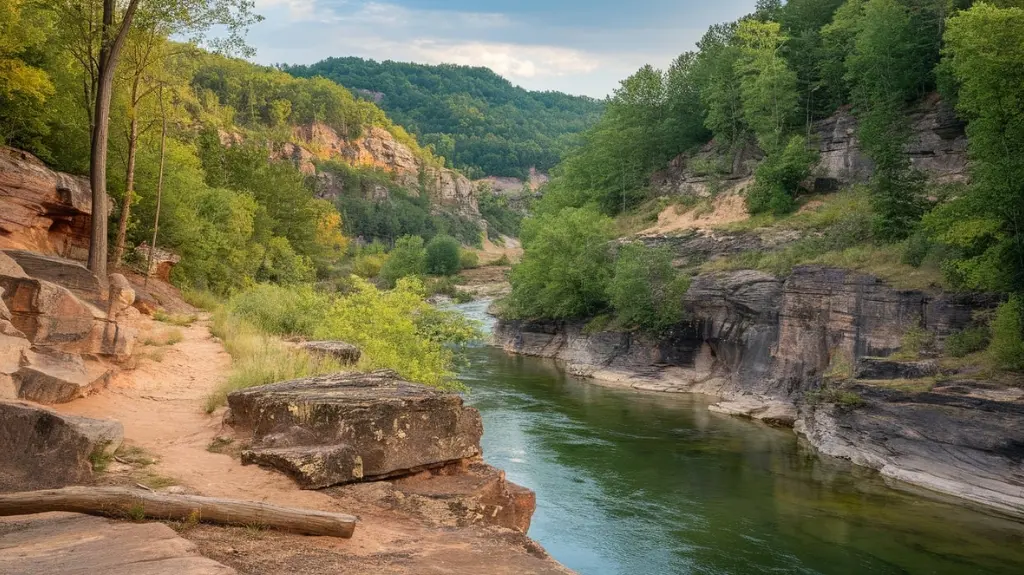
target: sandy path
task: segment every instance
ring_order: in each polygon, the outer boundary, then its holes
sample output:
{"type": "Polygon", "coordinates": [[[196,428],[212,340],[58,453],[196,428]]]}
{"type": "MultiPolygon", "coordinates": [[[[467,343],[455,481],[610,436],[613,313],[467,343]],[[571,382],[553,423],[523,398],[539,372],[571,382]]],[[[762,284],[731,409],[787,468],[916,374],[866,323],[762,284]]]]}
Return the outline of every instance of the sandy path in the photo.
{"type": "Polygon", "coordinates": [[[401,574],[480,573],[484,564],[490,574],[539,573],[566,573],[560,565],[525,552],[522,537],[506,540],[475,529],[444,531],[427,527],[404,515],[361,501],[357,495],[300,490],[286,476],[254,466],[243,466],[231,456],[206,450],[217,436],[231,433],[222,423],[222,411],[209,416],[202,410],[207,396],[228,376],[231,360],[219,342],[210,335],[207,321],[198,321],[188,328],[173,328],[143,318],[141,326],[154,334],[179,329],[184,337],[179,343],[165,347],[162,361],[140,356],[138,368],[121,374],[104,392],[57,407],[62,412],[99,418],[117,419],[125,426],[125,444],[140,447],[160,459],[148,470],[205,495],[262,501],[289,506],[352,513],[361,519],[351,540],[268,534],[255,541],[244,529],[199,528],[189,535],[207,555],[250,574],[305,573],[390,573],[401,574]]]}

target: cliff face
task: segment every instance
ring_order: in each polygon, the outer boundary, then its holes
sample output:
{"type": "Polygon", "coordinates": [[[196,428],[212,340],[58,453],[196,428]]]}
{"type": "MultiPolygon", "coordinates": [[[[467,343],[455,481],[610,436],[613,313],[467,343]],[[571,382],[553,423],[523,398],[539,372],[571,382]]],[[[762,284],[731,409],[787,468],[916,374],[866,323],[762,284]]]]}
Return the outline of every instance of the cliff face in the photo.
{"type": "Polygon", "coordinates": [[[90,187],[86,179],[51,170],[29,153],[0,146],[0,209],[0,249],[23,249],[58,255],[77,260],[87,260],[92,210],[90,187]]]}
{"type": "MultiPolygon", "coordinates": [[[[933,94],[908,113],[910,133],[905,152],[913,167],[923,172],[935,183],[964,182],[968,180],[966,125],[957,118],[951,107],[933,94]]],[[[724,157],[711,143],[695,154],[676,157],[667,168],[653,175],[652,186],[663,195],[708,195],[716,189],[720,191],[737,188],[749,182],[757,163],[763,155],[755,145],[748,144],[724,157]]],[[[806,186],[816,192],[830,192],[852,184],[868,182],[874,170],[874,163],[861,151],[856,135],[858,122],[848,107],[843,107],[830,117],[816,122],[811,127],[810,142],[821,155],[806,186]]]]}
{"type": "Polygon", "coordinates": [[[971,325],[974,311],[995,307],[997,299],[982,295],[935,294],[894,288],[869,275],[818,266],[802,266],[784,280],[753,270],[698,276],[685,297],[690,319],[659,340],[628,332],[588,332],[581,323],[501,321],[495,330],[496,342],[510,352],[562,359],[572,373],[617,382],[642,390],[709,393],[726,399],[713,409],[793,426],[822,452],[880,470],[883,474],[1024,516],[1024,417],[1024,391],[971,380],[970,375],[954,374],[932,380],[929,392],[896,391],[903,379],[924,373],[939,375],[935,362],[904,362],[874,359],[897,352],[908,329],[924,329],[934,335],[940,348],[945,337],[971,325]],[[865,376],[853,389],[854,406],[817,400],[823,383],[838,370],[844,377],[865,376]]]}
{"type": "MultiPolygon", "coordinates": [[[[396,183],[415,195],[424,190],[436,203],[471,217],[479,217],[479,210],[472,182],[458,172],[426,164],[405,145],[395,140],[390,133],[379,127],[369,127],[362,136],[353,140],[342,138],[329,126],[323,124],[295,127],[294,138],[300,144],[284,143],[275,152],[275,157],[293,160],[302,172],[318,178],[321,196],[331,198],[345,192],[342,183],[327,173],[318,173],[313,160],[337,159],[354,166],[365,166],[379,168],[391,173],[396,183]]],[[[368,198],[381,200],[387,197],[386,188],[358,191],[368,198]]]]}

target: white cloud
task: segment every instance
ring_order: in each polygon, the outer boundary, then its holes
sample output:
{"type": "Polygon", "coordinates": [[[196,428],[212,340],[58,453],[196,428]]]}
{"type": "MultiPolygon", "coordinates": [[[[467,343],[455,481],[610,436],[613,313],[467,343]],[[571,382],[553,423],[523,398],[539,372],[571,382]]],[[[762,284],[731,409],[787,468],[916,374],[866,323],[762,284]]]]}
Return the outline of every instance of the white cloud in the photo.
{"type": "Polygon", "coordinates": [[[289,21],[296,22],[312,21],[316,19],[317,11],[317,0],[255,0],[255,6],[257,13],[265,13],[268,9],[279,8],[283,8],[287,15],[289,21]]]}
{"type": "Polygon", "coordinates": [[[561,47],[478,42],[453,43],[435,40],[417,40],[410,47],[414,54],[418,55],[415,60],[433,64],[446,63],[487,67],[502,75],[512,79],[565,76],[571,74],[585,74],[596,70],[600,65],[599,59],[578,50],[561,47]]]}

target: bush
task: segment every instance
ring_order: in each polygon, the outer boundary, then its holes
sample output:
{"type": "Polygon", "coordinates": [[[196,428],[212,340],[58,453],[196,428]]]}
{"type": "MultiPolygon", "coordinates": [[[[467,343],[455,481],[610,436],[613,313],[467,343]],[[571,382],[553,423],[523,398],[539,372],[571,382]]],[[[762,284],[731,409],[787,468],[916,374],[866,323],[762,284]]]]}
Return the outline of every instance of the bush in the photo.
{"type": "Polygon", "coordinates": [[[352,273],[365,279],[370,279],[378,277],[388,258],[386,254],[366,253],[362,253],[353,260],[352,267],[352,273]]]}
{"type": "Polygon", "coordinates": [[[294,335],[311,336],[329,305],[327,296],[314,291],[309,285],[283,287],[270,284],[259,284],[232,297],[228,304],[228,311],[233,315],[249,323],[263,332],[280,335],[294,335]]]}
{"type": "Polygon", "coordinates": [[[1019,295],[1014,295],[997,309],[991,324],[991,342],[988,348],[997,366],[1003,369],[1018,371],[1024,370],[1024,302],[1019,295]]]}
{"type": "Polygon", "coordinates": [[[621,245],[614,268],[614,273],[608,287],[608,299],[623,324],[654,332],[661,331],[679,322],[683,315],[683,297],[689,286],[689,278],[678,273],[672,266],[672,253],[667,249],[650,248],[638,243],[621,245]]]}
{"type": "Polygon", "coordinates": [[[426,247],[426,272],[431,275],[442,276],[453,275],[459,271],[461,258],[459,242],[452,237],[443,235],[439,235],[432,238],[426,247]]]}
{"type": "Polygon", "coordinates": [[[404,277],[422,275],[426,269],[426,253],[423,240],[420,236],[404,236],[397,241],[387,260],[382,267],[378,276],[383,286],[387,288],[392,288],[396,286],[399,279],[404,277]]]}
{"type": "Polygon", "coordinates": [[[460,269],[471,269],[479,267],[480,263],[478,254],[474,251],[470,250],[462,250],[460,253],[459,263],[460,269]]]}
{"type": "Polygon", "coordinates": [[[506,312],[517,317],[539,317],[556,319],[585,317],[600,311],[607,306],[607,287],[611,272],[611,262],[609,256],[609,243],[615,233],[612,220],[591,208],[565,208],[558,212],[531,218],[524,222],[522,236],[525,251],[522,262],[513,268],[511,275],[512,292],[506,301],[506,312]]]}
{"type": "Polygon", "coordinates": [[[417,278],[404,278],[399,280],[394,290],[381,291],[365,281],[356,280],[353,294],[335,300],[327,311],[322,315],[314,333],[318,339],[342,340],[358,346],[363,351],[358,368],[367,370],[382,368],[394,369],[406,379],[441,388],[457,388],[453,370],[454,353],[446,343],[462,343],[479,337],[479,332],[458,313],[437,311],[423,300],[423,284],[417,278]]]}
{"type": "Polygon", "coordinates": [[[771,213],[779,215],[791,212],[796,205],[794,197],[802,181],[808,177],[811,168],[818,157],[817,153],[808,148],[806,139],[801,136],[793,136],[781,151],[768,156],[758,166],[755,173],[755,183],[748,191],[746,203],[750,214],[771,213]]]}
{"type": "Polygon", "coordinates": [[[945,351],[947,355],[957,358],[962,358],[973,353],[981,351],[988,345],[990,338],[989,328],[982,326],[965,329],[957,333],[950,335],[945,341],[945,351]]]}

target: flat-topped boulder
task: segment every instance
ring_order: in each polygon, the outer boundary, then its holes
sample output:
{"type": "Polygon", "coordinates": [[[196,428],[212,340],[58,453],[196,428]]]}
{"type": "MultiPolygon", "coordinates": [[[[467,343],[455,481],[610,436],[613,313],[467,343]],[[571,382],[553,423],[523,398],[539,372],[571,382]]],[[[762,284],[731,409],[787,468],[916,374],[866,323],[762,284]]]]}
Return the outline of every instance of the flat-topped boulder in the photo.
{"type": "Polygon", "coordinates": [[[352,365],[357,363],[361,356],[361,352],[359,348],[354,345],[341,341],[311,341],[302,343],[300,347],[309,352],[316,355],[333,358],[346,365],[352,365]]]}
{"type": "Polygon", "coordinates": [[[28,350],[22,352],[22,364],[13,376],[18,388],[18,398],[45,404],[55,404],[66,403],[78,398],[87,396],[107,385],[114,373],[114,369],[99,361],[85,361],[81,356],[50,350],[41,353],[28,350]]]}
{"type": "Polygon", "coordinates": [[[342,373],[289,381],[238,391],[229,395],[230,421],[236,429],[251,432],[253,439],[250,449],[243,453],[243,461],[275,467],[296,478],[301,487],[312,488],[405,475],[479,455],[482,424],[478,410],[464,406],[461,396],[403,380],[393,371],[382,370],[369,373],[342,373]]]}
{"type": "Polygon", "coordinates": [[[122,444],[123,428],[120,422],[60,414],[46,408],[28,403],[0,401],[0,450],[3,454],[3,463],[0,467],[0,491],[55,488],[83,482],[92,477],[92,461],[112,453],[122,444]]]}

